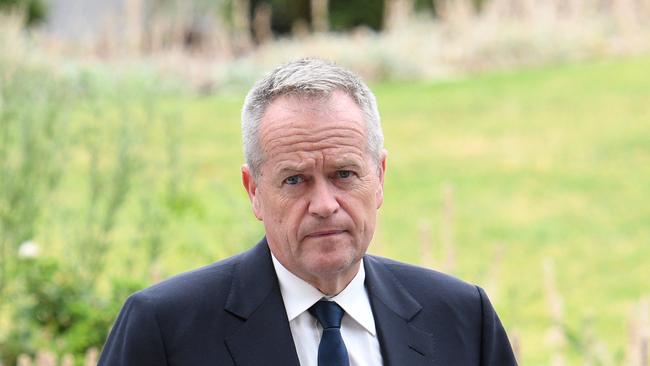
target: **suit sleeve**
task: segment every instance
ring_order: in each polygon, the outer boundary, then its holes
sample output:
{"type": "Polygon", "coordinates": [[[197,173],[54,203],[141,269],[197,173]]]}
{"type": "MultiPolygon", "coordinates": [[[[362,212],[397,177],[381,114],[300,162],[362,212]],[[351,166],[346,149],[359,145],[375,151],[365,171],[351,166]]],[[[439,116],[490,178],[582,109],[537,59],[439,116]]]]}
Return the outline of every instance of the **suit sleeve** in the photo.
{"type": "Polygon", "coordinates": [[[483,289],[477,286],[481,301],[482,320],[481,331],[481,366],[508,366],[512,365],[516,366],[517,362],[514,355],[506,333],[492,305],[483,289]]]}
{"type": "Polygon", "coordinates": [[[163,366],[167,364],[162,336],[154,310],[147,298],[141,293],[130,296],[126,302],[112,328],[101,355],[98,366],[163,366]]]}

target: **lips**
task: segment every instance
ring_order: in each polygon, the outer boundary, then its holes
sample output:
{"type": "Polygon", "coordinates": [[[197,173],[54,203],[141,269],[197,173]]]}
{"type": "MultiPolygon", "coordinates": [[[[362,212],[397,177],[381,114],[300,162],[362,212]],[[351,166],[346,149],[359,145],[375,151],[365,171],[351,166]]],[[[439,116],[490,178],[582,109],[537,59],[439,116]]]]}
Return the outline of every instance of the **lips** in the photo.
{"type": "Polygon", "coordinates": [[[330,230],[321,230],[313,232],[307,235],[306,237],[311,238],[316,238],[332,236],[344,233],[347,230],[332,229],[330,230]]]}

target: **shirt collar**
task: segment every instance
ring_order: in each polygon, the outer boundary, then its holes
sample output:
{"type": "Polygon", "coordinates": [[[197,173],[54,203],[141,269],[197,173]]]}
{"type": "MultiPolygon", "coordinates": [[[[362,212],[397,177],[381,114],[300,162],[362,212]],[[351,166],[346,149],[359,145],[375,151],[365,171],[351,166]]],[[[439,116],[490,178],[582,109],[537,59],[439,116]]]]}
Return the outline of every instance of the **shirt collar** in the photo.
{"type": "Polygon", "coordinates": [[[294,274],[281,264],[273,254],[271,254],[273,263],[279,282],[281,292],[288,318],[290,322],[308,309],[318,301],[324,298],[335,302],[344,309],[347,314],[375,337],[376,331],[375,324],[367,292],[364,285],[365,277],[365,270],[363,261],[360,262],[359,270],[347,287],[337,295],[333,297],[326,296],[317,289],[294,274]]]}

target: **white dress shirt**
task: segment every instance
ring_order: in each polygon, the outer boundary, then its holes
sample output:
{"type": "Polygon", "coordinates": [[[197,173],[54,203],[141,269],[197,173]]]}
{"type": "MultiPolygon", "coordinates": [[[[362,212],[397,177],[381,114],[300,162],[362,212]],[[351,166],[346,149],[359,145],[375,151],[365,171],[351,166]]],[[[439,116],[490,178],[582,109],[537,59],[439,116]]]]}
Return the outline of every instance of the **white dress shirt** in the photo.
{"type": "Polygon", "coordinates": [[[317,289],[289,271],[272,255],[273,264],[277,275],[293,339],[301,366],[317,366],[317,354],[322,332],[322,328],[318,322],[308,311],[311,306],[323,298],[335,302],[345,310],[341,325],[341,334],[347,349],[350,361],[350,366],[382,366],[382,359],[373,316],[367,292],[364,285],[365,271],[362,260],[358,272],[348,286],[336,296],[330,297],[323,294],[317,289]]]}

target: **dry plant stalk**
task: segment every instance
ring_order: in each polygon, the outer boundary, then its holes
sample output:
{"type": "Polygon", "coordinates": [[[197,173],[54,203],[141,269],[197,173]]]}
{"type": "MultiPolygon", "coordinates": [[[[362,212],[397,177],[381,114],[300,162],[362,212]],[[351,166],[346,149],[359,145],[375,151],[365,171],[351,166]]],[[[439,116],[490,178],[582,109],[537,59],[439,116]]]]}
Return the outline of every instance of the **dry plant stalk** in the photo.
{"type": "Polygon", "coordinates": [[[49,351],[38,351],[36,357],[36,362],[35,366],[56,366],[57,364],[57,358],[55,354],[49,351]]]}
{"type": "Polygon", "coordinates": [[[62,357],[60,362],[60,366],[74,366],[74,356],[68,353],[69,354],[66,354],[62,357]]]}
{"type": "Polygon", "coordinates": [[[127,0],[124,4],[124,8],[126,23],[126,30],[125,35],[126,39],[124,43],[128,54],[135,55],[139,55],[142,50],[142,43],[143,34],[142,29],[143,19],[143,0],[127,0]]]}
{"type": "Polygon", "coordinates": [[[25,22],[25,14],[15,11],[10,13],[0,12],[0,55],[2,55],[0,59],[21,60],[24,56],[26,43],[22,33],[25,22]]]}
{"type": "Polygon", "coordinates": [[[97,365],[99,358],[99,352],[97,348],[94,347],[89,349],[86,353],[84,362],[84,366],[93,366],[97,365]]]}
{"type": "MultiPolygon", "coordinates": [[[[270,68],[291,58],[311,56],[342,60],[369,78],[439,79],[474,71],[508,68],[515,66],[543,64],[557,60],[568,61],[617,54],[639,53],[650,49],[650,0],[485,0],[480,8],[475,7],[476,0],[433,0],[438,19],[414,16],[414,0],[384,0],[386,33],[358,32],[349,37],[343,34],[323,34],[328,28],[327,0],[311,0],[312,24],[297,22],[295,28],[295,38],[273,42],[268,13],[262,6],[250,17],[251,0],[231,0],[232,12],[223,19],[216,14],[200,14],[207,19],[205,28],[196,26],[192,1],[166,2],[151,14],[143,15],[149,2],[145,0],[124,0],[121,12],[98,17],[95,22],[104,26],[100,34],[89,33],[85,44],[50,33],[29,40],[38,47],[29,47],[21,28],[19,41],[6,42],[12,32],[6,32],[4,19],[0,19],[0,52],[21,55],[19,50],[42,49],[49,51],[48,56],[74,56],[85,62],[122,61],[125,55],[136,58],[147,58],[161,74],[175,74],[200,91],[209,91],[223,84],[233,83],[231,69],[242,73],[240,57],[245,55],[252,65],[246,68],[244,78],[256,78],[255,71],[270,68]],[[251,26],[258,43],[265,42],[264,47],[253,48],[251,26]]],[[[55,68],[57,57],[44,57],[55,68]]]]}
{"type": "Polygon", "coordinates": [[[552,352],[551,361],[551,366],[561,366],[565,364],[564,353],[564,348],[567,342],[565,333],[562,326],[564,319],[564,305],[563,300],[557,288],[557,281],[555,273],[555,266],[553,260],[547,259],[543,262],[544,286],[544,290],[547,303],[552,324],[548,330],[547,339],[552,352]]]}
{"type": "Polygon", "coordinates": [[[490,264],[489,270],[488,270],[485,288],[486,291],[489,295],[493,302],[497,302],[499,297],[498,277],[505,254],[505,246],[502,244],[498,244],[494,250],[493,258],[490,264]]]}
{"type": "Polygon", "coordinates": [[[643,298],[637,303],[629,313],[628,324],[628,343],[626,351],[626,365],[631,365],[648,366],[650,357],[648,349],[650,345],[650,298],[643,298]]]}
{"type": "Polygon", "coordinates": [[[321,33],[329,31],[329,15],[328,11],[329,5],[329,0],[310,0],[311,8],[311,13],[313,28],[314,32],[321,33]]]}
{"type": "Polygon", "coordinates": [[[521,348],[520,333],[515,330],[511,330],[509,333],[509,338],[515,358],[520,365],[521,359],[521,348]]]}
{"type": "MultiPolygon", "coordinates": [[[[73,366],[75,360],[73,355],[68,353],[63,355],[57,363],[57,357],[53,352],[41,350],[37,352],[36,356],[33,360],[29,355],[23,354],[19,355],[17,361],[16,366],[73,366]]],[[[84,366],[96,366],[99,359],[99,352],[97,348],[93,347],[86,351],[85,357],[83,362],[84,366]]]]}
{"type": "Polygon", "coordinates": [[[255,37],[255,39],[258,44],[262,44],[267,42],[273,39],[273,34],[271,26],[272,14],[272,7],[267,3],[261,3],[256,6],[255,11],[253,19],[253,30],[255,37]]]}
{"type": "Polygon", "coordinates": [[[233,25],[235,34],[234,35],[234,43],[241,52],[248,50],[252,47],[252,42],[249,31],[250,27],[250,21],[248,11],[250,8],[250,0],[233,0],[233,25]]]}
{"type": "Polygon", "coordinates": [[[384,26],[385,30],[390,31],[396,30],[407,24],[412,17],[413,16],[414,4],[413,0],[384,0],[384,26]]]}
{"type": "Polygon", "coordinates": [[[454,204],[453,188],[451,184],[448,183],[443,186],[443,209],[441,233],[441,241],[442,245],[444,262],[443,265],[443,270],[448,273],[453,273],[456,267],[456,253],[453,241],[453,226],[454,204]]]}
{"type": "Polygon", "coordinates": [[[118,46],[119,42],[116,36],[116,32],[113,18],[107,15],[103,20],[102,26],[102,30],[99,36],[94,45],[94,51],[95,55],[101,58],[107,58],[111,57],[116,54],[116,50],[118,46]]]}
{"type": "Polygon", "coordinates": [[[421,220],[419,227],[419,237],[420,261],[421,265],[427,268],[433,269],[435,266],[433,259],[432,251],[433,247],[432,239],[431,230],[430,224],[425,220],[421,220]]]}
{"type": "Polygon", "coordinates": [[[22,354],[18,356],[18,357],[16,365],[19,366],[32,366],[33,364],[31,357],[27,356],[29,355],[22,354]]]}
{"type": "Polygon", "coordinates": [[[476,14],[472,0],[434,0],[434,5],[437,11],[438,17],[442,22],[455,28],[468,26],[471,22],[475,20],[476,14]]]}

